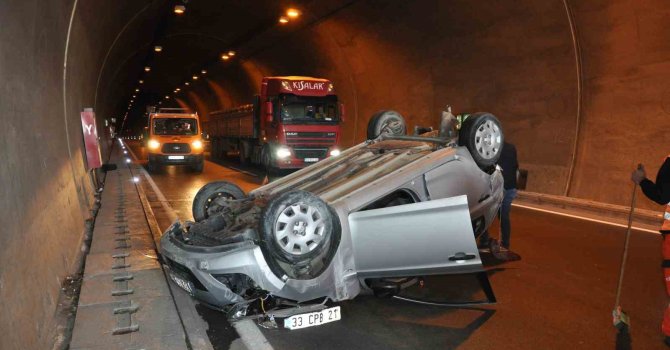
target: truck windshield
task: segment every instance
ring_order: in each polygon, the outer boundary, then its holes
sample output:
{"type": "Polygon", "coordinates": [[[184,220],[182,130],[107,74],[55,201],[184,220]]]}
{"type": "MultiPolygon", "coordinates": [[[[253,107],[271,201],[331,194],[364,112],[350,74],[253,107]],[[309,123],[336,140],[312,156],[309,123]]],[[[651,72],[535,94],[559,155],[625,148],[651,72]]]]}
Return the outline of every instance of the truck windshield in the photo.
{"type": "Polygon", "coordinates": [[[197,123],[196,119],[192,118],[153,118],[153,128],[154,134],[159,135],[196,135],[198,132],[197,127],[197,123]]]}
{"type": "Polygon", "coordinates": [[[282,121],[286,123],[335,123],[338,121],[337,96],[313,97],[308,97],[284,94],[279,96],[280,108],[280,113],[282,121]]]}

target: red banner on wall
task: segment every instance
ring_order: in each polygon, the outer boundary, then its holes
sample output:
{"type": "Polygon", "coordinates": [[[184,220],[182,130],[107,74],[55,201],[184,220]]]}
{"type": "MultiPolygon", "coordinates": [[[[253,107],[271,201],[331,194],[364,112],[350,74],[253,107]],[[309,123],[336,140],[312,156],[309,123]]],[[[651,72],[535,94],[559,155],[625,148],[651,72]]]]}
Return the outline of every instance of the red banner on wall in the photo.
{"type": "Polygon", "coordinates": [[[95,114],[92,109],[88,108],[81,112],[81,119],[86,152],[88,170],[101,167],[102,163],[96,124],[95,119],[95,114]]]}

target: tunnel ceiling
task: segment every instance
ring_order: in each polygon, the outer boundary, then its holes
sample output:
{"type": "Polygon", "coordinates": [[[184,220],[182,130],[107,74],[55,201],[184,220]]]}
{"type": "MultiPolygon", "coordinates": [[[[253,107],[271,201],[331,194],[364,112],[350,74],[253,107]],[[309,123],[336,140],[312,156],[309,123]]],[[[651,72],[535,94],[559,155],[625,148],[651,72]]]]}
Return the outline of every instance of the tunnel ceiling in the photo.
{"type": "Polygon", "coordinates": [[[214,76],[218,79],[225,79],[226,70],[236,66],[237,62],[253,55],[258,51],[270,47],[274,41],[319,20],[328,15],[355,2],[335,0],[307,1],[286,1],[266,0],[250,1],[192,0],[188,1],[166,1],[160,13],[152,40],[136,50],[124,64],[124,70],[113,78],[113,85],[119,89],[121,98],[116,105],[114,115],[121,115],[129,110],[129,119],[138,118],[145,112],[145,106],[158,104],[176,106],[173,101],[175,97],[185,96],[191,91],[198,89],[198,84],[204,84],[202,70],[206,71],[207,77],[214,76]],[[301,11],[301,16],[284,25],[278,22],[290,7],[301,11]],[[181,16],[174,13],[175,5],[184,5],[186,10],[181,16]],[[235,55],[225,62],[220,56],[234,50],[235,55]],[[163,48],[159,53],[153,49],[157,46],[163,48]],[[176,87],[182,89],[175,94],[176,87]],[[147,73],[144,67],[151,67],[147,73]],[[192,78],[198,74],[198,81],[192,78]],[[171,96],[167,101],[164,96],[171,96]]]}

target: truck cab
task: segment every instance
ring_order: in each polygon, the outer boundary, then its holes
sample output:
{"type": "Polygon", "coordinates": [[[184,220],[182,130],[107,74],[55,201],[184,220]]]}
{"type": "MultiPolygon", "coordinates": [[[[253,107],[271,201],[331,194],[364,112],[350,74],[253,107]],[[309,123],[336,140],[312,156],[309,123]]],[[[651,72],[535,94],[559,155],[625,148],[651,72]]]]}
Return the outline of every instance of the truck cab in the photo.
{"type": "Polygon", "coordinates": [[[332,84],[329,80],[317,78],[290,76],[288,77],[265,77],[261,89],[261,101],[266,101],[261,107],[263,117],[261,122],[264,126],[264,148],[260,161],[269,169],[299,169],[329,157],[339,155],[340,125],[342,120],[343,108],[336,95],[332,84]]]}
{"type": "Polygon", "coordinates": [[[154,172],[164,165],[181,165],[190,166],[195,172],[202,173],[204,166],[204,146],[200,121],[197,113],[188,113],[182,109],[161,109],[157,112],[151,113],[149,117],[147,148],[148,154],[148,171],[154,172]]]}

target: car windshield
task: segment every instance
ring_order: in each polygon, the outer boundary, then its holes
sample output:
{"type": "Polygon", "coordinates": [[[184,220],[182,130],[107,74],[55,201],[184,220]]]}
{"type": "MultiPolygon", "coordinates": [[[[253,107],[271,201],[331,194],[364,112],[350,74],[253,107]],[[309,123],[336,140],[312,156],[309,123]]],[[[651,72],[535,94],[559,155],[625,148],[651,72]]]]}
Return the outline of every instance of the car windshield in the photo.
{"type": "Polygon", "coordinates": [[[335,123],[338,121],[337,100],[337,96],[311,97],[306,97],[286,94],[279,97],[280,107],[280,113],[282,121],[286,123],[298,122],[303,123],[335,123]]]}
{"type": "Polygon", "coordinates": [[[153,121],[153,128],[154,134],[159,135],[196,135],[198,132],[197,127],[197,122],[195,118],[154,118],[153,121]]]}

